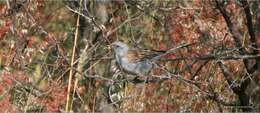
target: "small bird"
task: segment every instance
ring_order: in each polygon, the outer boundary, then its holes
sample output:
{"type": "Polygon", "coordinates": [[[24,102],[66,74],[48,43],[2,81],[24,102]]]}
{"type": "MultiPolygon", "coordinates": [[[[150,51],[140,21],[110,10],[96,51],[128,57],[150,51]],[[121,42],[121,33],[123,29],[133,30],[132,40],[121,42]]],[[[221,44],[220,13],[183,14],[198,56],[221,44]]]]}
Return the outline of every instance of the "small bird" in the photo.
{"type": "Polygon", "coordinates": [[[153,66],[153,62],[159,58],[165,51],[152,51],[154,52],[148,51],[139,51],[135,49],[130,49],[127,44],[124,43],[119,41],[115,41],[117,42],[112,43],[112,47],[114,54],[115,60],[118,66],[124,71],[130,74],[141,76],[147,75],[151,70],[153,66]]]}

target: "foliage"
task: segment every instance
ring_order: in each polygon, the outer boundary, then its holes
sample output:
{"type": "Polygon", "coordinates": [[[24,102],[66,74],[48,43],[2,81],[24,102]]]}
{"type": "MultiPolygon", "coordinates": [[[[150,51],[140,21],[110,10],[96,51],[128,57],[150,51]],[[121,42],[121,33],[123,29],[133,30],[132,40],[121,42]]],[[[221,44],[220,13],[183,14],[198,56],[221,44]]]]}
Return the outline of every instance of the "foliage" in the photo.
{"type": "Polygon", "coordinates": [[[258,1],[221,1],[215,0],[211,1],[189,0],[180,1],[170,0],[155,0],[131,1],[125,0],[109,1],[89,0],[67,1],[21,0],[0,1],[0,108],[0,112],[59,112],[68,111],[83,112],[114,112],[118,111],[129,112],[244,112],[260,111],[260,71],[260,55],[259,51],[260,41],[260,6],[258,1]],[[113,59],[113,52],[109,48],[110,44],[117,40],[123,41],[133,48],[142,50],[163,51],[174,49],[174,51],[162,57],[155,65],[147,80],[145,78],[127,74],[118,68],[113,59]],[[190,44],[186,47],[176,48],[184,44],[190,44]]]}

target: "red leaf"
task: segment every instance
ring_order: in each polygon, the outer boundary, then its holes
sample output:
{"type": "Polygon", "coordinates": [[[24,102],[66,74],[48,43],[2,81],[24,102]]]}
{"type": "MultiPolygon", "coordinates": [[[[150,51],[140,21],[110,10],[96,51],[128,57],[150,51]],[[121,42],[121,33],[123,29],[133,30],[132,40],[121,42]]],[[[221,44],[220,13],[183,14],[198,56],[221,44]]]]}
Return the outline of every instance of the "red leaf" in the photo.
{"type": "Polygon", "coordinates": [[[10,30],[11,23],[12,22],[7,20],[5,23],[5,25],[1,26],[0,27],[0,41],[2,39],[6,32],[10,30]]]}

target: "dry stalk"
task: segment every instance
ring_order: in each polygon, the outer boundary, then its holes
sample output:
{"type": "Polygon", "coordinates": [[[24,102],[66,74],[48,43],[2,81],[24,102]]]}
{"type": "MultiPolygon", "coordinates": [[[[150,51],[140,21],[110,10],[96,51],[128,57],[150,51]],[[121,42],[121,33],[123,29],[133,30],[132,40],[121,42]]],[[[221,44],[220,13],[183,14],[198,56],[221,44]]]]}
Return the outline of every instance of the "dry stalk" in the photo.
{"type": "MultiPolygon", "coordinates": [[[[76,28],[74,40],[73,51],[71,59],[71,67],[69,77],[68,87],[67,94],[67,99],[65,111],[68,112],[70,112],[72,108],[72,101],[70,93],[71,91],[71,85],[73,73],[73,69],[74,59],[76,51],[77,42],[79,33],[79,27],[78,29],[80,20],[80,15],[78,15],[77,19],[76,28]]],[[[80,10],[81,8],[82,0],[80,0],[80,10]]]]}

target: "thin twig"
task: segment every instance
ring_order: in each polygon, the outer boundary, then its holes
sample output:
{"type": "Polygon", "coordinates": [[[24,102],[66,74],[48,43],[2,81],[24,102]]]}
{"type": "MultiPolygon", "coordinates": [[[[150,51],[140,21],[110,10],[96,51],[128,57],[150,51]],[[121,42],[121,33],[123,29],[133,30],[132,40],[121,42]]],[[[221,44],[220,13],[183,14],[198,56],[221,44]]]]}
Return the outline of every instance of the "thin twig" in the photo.
{"type": "Polygon", "coordinates": [[[105,26],[103,25],[97,25],[99,24],[95,21],[94,17],[89,17],[80,12],[73,9],[68,6],[66,6],[69,10],[83,17],[88,20],[89,23],[93,23],[99,30],[103,31],[105,28],[105,26]]]}
{"type": "Polygon", "coordinates": [[[194,57],[179,57],[171,59],[165,58],[158,60],[161,61],[171,61],[186,60],[232,60],[247,59],[251,59],[260,58],[260,54],[258,55],[232,55],[226,56],[218,55],[208,54],[210,55],[205,55],[194,57]]]}
{"type": "MultiPolygon", "coordinates": [[[[69,76],[68,88],[67,93],[67,98],[66,107],[65,111],[68,112],[70,112],[72,107],[72,103],[73,103],[70,96],[71,96],[70,94],[71,90],[72,80],[73,73],[74,61],[76,50],[77,43],[79,32],[79,31],[80,15],[78,15],[77,19],[76,28],[74,40],[73,50],[71,60],[71,68],[69,76]]],[[[80,0],[80,8],[81,10],[81,6],[82,0],[80,0]]]]}

